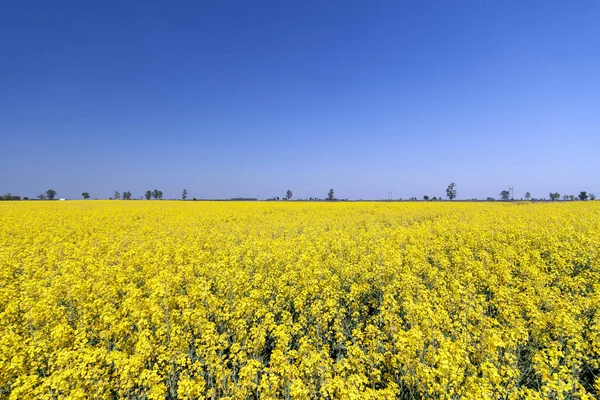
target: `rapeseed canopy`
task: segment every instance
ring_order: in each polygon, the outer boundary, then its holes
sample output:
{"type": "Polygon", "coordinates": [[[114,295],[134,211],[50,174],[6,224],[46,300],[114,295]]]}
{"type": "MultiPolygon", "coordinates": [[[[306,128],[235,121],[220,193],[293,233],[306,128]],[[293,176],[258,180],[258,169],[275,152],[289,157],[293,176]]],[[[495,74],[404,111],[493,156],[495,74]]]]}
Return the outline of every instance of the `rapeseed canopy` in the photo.
{"type": "Polygon", "coordinates": [[[592,399],[600,393],[600,202],[570,202],[565,204],[417,203],[275,203],[66,201],[0,203],[0,398],[20,399],[89,398],[176,399],[203,398],[458,399],[592,399]]]}

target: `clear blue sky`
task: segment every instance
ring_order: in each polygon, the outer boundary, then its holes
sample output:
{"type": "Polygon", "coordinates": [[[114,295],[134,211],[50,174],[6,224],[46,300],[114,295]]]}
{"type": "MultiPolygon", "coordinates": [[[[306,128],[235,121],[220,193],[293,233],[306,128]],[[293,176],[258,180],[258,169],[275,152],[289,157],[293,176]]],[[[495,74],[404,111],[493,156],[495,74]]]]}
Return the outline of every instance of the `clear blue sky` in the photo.
{"type": "Polygon", "coordinates": [[[518,198],[528,190],[536,197],[547,197],[549,190],[576,194],[583,189],[600,195],[598,159],[600,142],[600,2],[594,0],[570,1],[328,1],[50,1],[8,0],[0,4],[0,191],[33,197],[51,187],[62,197],[75,198],[87,190],[94,197],[110,197],[114,191],[130,190],[136,198],[147,189],[161,188],[166,197],[178,197],[185,187],[191,197],[205,198],[282,196],[289,187],[297,197],[325,196],[331,187],[342,198],[387,198],[388,191],[401,198],[444,195],[448,182],[457,182],[459,198],[498,196],[500,191],[512,185],[518,198]]]}

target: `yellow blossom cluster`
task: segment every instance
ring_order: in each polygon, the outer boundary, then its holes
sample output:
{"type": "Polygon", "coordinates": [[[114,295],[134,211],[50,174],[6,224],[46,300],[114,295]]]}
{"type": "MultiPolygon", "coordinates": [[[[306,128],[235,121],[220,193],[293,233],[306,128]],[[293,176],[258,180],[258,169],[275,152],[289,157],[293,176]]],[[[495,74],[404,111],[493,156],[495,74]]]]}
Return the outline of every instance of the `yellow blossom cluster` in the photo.
{"type": "Polygon", "coordinates": [[[21,399],[165,399],[219,398],[302,399],[314,398],[347,399],[591,399],[600,397],[600,202],[536,203],[266,203],[139,201],[73,201],[65,202],[0,202],[0,398],[21,399]]]}

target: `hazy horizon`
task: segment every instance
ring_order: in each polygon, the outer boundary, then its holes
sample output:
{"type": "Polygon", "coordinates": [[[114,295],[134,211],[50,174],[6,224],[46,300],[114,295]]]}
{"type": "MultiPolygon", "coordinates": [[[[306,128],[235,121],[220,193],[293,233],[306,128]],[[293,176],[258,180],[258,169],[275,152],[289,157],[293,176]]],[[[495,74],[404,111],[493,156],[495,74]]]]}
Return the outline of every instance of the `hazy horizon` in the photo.
{"type": "Polygon", "coordinates": [[[281,197],[291,188],[294,198],[325,197],[331,187],[338,198],[359,199],[416,198],[443,196],[449,182],[457,183],[458,199],[497,197],[512,185],[515,197],[547,198],[549,191],[576,195],[581,191],[600,194],[596,162],[600,141],[600,54],[598,50],[600,3],[594,1],[568,2],[341,2],[178,2],[6,2],[0,15],[0,85],[3,94],[0,98],[0,192],[33,198],[51,188],[62,198],[80,198],[83,191],[102,199],[127,190],[137,199],[147,190],[162,189],[165,198],[178,198],[185,187],[189,198],[281,197]]]}

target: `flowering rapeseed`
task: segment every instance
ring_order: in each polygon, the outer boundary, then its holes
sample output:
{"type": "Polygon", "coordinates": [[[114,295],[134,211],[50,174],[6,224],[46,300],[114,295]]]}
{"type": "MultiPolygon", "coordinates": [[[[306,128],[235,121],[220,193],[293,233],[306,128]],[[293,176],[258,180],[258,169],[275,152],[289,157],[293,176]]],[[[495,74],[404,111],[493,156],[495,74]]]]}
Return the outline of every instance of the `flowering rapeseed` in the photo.
{"type": "Polygon", "coordinates": [[[423,203],[291,203],[143,202],[0,202],[0,398],[148,398],[263,398],[341,398],[590,399],[600,394],[600,202],[552,204],[423,203]]]}

